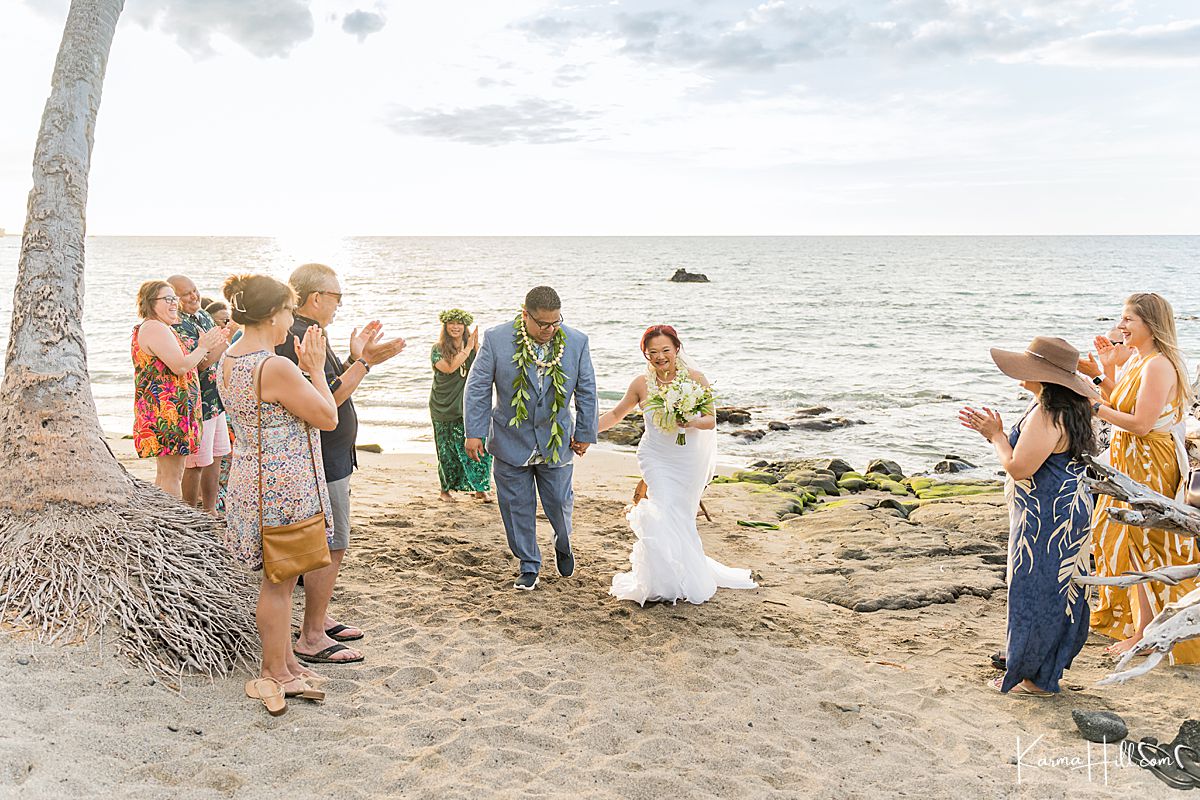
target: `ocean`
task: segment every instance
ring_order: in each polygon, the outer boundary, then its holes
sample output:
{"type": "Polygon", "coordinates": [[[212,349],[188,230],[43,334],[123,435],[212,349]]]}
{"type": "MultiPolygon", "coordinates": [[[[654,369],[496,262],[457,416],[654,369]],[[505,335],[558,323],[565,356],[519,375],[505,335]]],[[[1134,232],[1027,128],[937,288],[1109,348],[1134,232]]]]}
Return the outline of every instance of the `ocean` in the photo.
{"type": "MultiPolygon", "coordinates": [[[[259,270],[283,279],[301,262],[322,261],[338,270],[346,296],[329,333],[336,350],[344,354],[352,327],[378,317],[387,334],[406,338],[406,352],[372,372],[355,397],[362,425],[359,441],[398,451],[433,452],[427,405],[431,377],[430,348],[438,332],[437,312],[450,306],[469,309],[483,328],[511,321],[529,287],[547,283],[560,291],[566,323],[589,334],[603,408],[610,407],[644,366],[637,344],[646,326],[664,322],[677,327],[689,358],[713,381],[722,404],[751,407],[755,415],[748,428],[765,430],[769,421],[793,422],[796,409],[820,405],[861,424],[825,431],[772,431],[756,442],[728,435],[720,438],[722,461],[733,464],[773,458],[841,456],[860,468],[873,457],[891,457],[909,472],[927,470],[945,454],[956,454],[994,472],[990,446],[956,423],[956,411],[964,402],[1000,408],[1009,424],[1028,402],[1014,382],[998,373],[987,353],[992,346],[1021,350],[1035,334],[1063,336],[1082,349],[1112,326],[1128,293],[1157,290],[1174,303],[1182,346],[1193,363],[1200,354],[1200,283],[1191,278],[1200,264],[1200,236],[922,237],[475,237],[331,238],[317,233],[294,238],[90,237],[87,242],[85,326],[93,391],[104,430],[128,434],[132,425],[130,334],[136,320],[134,297],[142,280],[188,273],[207,296],[217,297],[225,275],[259,270]],[[708,275],[710,283],[676,284],[668,280],[678,267],[708,275]]],[[[21,238],[0,237],[0,285],[14,286],[21,238]]],[[[0,346],[7,343],[13,294],[0,292],[0,346]]]]}

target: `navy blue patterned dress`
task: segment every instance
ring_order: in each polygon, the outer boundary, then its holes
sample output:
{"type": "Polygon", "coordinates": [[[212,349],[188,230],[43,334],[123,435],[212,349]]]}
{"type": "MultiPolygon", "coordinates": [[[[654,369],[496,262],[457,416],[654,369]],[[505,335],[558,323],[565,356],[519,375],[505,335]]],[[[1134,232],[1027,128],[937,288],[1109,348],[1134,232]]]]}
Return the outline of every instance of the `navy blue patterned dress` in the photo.
{"type": "MultiPolygon", "coordinates": [[[[1019,482],[1009,479],[1006,491],[1010,513],[1010,529],[1008,567],[1007,668],[1001,688],[1006,692],[1026,678],[1045,691],[1058,692],[1060,677],[1083,647],[1089,632],[1088,589],[1073,582],[1073,578],[1087,573],[1093,500],[1082,479],[1087,465],[1065,452],[1050,455],[1032,476],[1019,482]]],[[[1016,446],[1024,418],[1010,433],[1009,443],[1016,446]]]]}

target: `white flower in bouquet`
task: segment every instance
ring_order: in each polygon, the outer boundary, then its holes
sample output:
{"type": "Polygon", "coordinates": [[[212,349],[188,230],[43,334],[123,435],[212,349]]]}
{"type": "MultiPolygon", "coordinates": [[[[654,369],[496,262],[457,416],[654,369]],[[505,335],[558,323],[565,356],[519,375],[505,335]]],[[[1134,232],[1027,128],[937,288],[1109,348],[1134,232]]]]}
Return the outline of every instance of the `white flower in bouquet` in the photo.
{"type": "Polygon", "coordinates": [[[686,444],[685,433],[678,429],[686,422],[696,417],[715,413],[715,397],[710,387],[705,387],[693,380],[685,370],[680,369],[675,379],[668,385],[651,394],[645,404],[645,408],[652,411],[655,424],[666,433],[678,432],[676,443],[681,446],[686,444]]]}

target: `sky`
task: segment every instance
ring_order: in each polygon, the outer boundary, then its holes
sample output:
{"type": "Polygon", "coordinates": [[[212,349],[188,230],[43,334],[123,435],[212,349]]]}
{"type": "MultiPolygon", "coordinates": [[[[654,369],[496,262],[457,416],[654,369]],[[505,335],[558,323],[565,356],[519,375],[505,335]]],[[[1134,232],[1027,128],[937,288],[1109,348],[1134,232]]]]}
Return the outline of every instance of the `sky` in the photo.
{"type": "MultiPolygon", "coordinates": [[[[1200,4],[1190,0],[857,0],[629,0],[566,2],[524,0],[128,0],[112,50],[96,134],[88,214],[89,233],[112,235],[514,235],[1067,234],[1196,233],[1200,210],[1200,4]]],[[[68,0],[0,0],[0,225],[13,234],[23,226],[33,148],[68,0]]]]}

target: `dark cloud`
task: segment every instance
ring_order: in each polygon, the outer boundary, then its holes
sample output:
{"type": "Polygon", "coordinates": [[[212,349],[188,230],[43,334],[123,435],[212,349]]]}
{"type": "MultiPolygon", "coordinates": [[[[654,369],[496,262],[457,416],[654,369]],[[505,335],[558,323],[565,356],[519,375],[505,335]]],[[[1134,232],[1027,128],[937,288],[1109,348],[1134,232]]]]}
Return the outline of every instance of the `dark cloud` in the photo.
{"type": "Polygon", "coordinates": [[[393,108],[385,122],[390,129],[400,134],[421,136],[476,145],[491,146],[516,143],[533,144],[553,144],[590,139],[578,125],[592,116],[566,103],[530,98],[511,105],[496,104],[450,110],[393,108]]]}
{"type": "Polygon", "coordinates": [[[308,0],[135,0],[127,4],[127,15],[147,27],[156,26],[174,37],[185,50],[200,57],[213,53],[211,41],[213,34],[225,35],[258,57],[285,57],[296,45],[313,37],[314,23],[308,0]]]}
{"type": "Polygon", "coordinates": [[[381,31],[385,26],[386,20],[381,14],[360,10],[356,10],[343,17],[342,30],[357,37],[360,43],[369,35],[381,31]]]}

